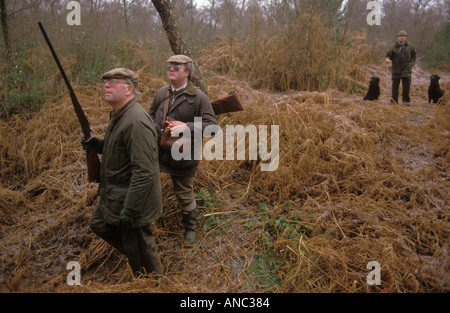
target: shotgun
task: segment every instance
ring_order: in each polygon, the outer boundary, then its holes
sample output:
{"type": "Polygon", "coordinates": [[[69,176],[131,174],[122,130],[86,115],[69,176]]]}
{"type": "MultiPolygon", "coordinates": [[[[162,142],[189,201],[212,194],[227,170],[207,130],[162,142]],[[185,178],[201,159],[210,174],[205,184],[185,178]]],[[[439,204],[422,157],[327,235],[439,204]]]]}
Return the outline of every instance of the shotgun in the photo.
{"type": "MultiPolygon", "coordinates": [[[[57,65],[68,89],[71,100],[74,108],[84,136],[84,140],[90,139],[91,135],[91,131],[89,122],[84,112],[68,79],[54,49],[43,25],[41,22],[37,22],[57,65]]],[[[87,151],[87,157],[88,179],[89,182],[100,182],[100,161],[94,147],[90,147],[87,151]]]]}
{"type": "Polygon", "coordinates": [[[212,101],[211,102],[212,107],[216,115],[219,115],[225,113],[240,111],[244,110],[244,109],[235,91],[231,91],[228,95],[212,101]]]}

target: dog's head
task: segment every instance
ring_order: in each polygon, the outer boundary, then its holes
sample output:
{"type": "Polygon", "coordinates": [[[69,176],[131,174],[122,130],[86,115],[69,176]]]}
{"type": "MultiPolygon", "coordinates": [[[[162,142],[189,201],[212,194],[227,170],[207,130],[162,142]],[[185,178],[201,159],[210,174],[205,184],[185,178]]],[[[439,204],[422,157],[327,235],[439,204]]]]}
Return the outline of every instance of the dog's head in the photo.
{"type": "Polygon", "coordinates": [[[379,84],[380,78],[376,76],[374,76],[370,78],[370,82],[371,86],[373,84],[377,84],[375,85],[379,84]]]}
{"type": "Polygon", "coordinates": [[[440,76],[434,74],[430,76],[430,80],[431,84],[438,84],[440,79],[440,76]]]}

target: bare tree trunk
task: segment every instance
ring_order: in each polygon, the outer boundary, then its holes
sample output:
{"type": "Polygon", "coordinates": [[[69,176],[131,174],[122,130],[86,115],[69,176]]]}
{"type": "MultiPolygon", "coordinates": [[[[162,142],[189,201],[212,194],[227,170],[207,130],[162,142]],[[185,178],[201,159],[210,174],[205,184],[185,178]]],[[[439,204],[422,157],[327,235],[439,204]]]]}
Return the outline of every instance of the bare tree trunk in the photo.
{"type": "Polygon", "coordinates": [[[129,25],[128,20],[127,5],[127,1],[125,0],[121,1],[123,2],[123,10],[125,25],[127,38],[131,37],[129,35],[129,25]]]}
{"type": "MultiPolygon", "coordinates": [[[[187,46],[183,41],[178,25],[176,16],[167,0],[152,0],[152,4],[153,3],[161,18],[162,24],[168,38],[172,51],[176,54],[183,54],[191,57],[191,53],[187,46]]],[[[196,70],[191,80],[193,84],[200,88],[206,95],[207,93],[206,84],[203,81],[202,76],[196,61],[192,57],[196,70]]]]}
{"type": "Polygon", "coordinates": [[[6,61],[9,63],[13,62],[12,61],[12,54],[10,44],[9,30],[9,26],[7,21],[7,17],[6,6],[5,0],[0,0],[0,16],[2,27],[2,32],[6,53],[6,61]]]}

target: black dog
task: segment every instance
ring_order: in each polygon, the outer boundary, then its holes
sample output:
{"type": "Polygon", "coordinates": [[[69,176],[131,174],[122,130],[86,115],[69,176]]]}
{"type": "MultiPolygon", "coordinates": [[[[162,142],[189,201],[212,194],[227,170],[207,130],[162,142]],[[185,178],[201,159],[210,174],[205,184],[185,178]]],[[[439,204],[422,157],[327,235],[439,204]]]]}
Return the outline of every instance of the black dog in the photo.
{"type": "Polygon", "coordinates": [[[429,102],[430,104],[433,99],[433,103],[437,103],[439,100],[444,94],[444,93],[440,87],[439,82],[440,76],[436,75],[431,75],[430,78],[430,84],[428,90],[428,96],[429,102]]]}
{"type": "Polygon", "coordinates": [[[368,101],[378,100],[378,99],[380,95],[380,89],[379,85],[380,79],[379,77],[374,76],[372,77],[371,78],[369,84],[369,88],[365,97],[364,96],[364,100],[370,100],[368,101]]]}

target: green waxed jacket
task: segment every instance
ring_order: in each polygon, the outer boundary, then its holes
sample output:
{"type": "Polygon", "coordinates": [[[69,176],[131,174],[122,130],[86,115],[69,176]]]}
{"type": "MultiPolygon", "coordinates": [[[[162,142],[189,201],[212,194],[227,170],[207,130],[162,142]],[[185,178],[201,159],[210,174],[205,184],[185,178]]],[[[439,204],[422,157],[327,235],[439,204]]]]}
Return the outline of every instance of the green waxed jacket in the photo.
{"type": "Polygon", "coordinates": [[[416,61],[416,50],[411,44],[406,41],[404,45],[401,45],[397,42],[388,52],[386,56],[392,61],[392,78],[411,77],[412,72],[412,68],[416,61]]]}
{"type": "Polygon", "coordinates": [[[131,227],[140,227],[156,221],[162,212],[162,201],[159,171],[157,135],[154,124],[149,115],[140,104],[133,100],[113,116],[107,129],[105,137],[101,142],[101,148],[102,158],[100,175],[101,181],[99,189],[100,199],[98,207],[107,223],[117,224],[121,212],[124,208],[135,213],[136,218],[131,227]]]}

